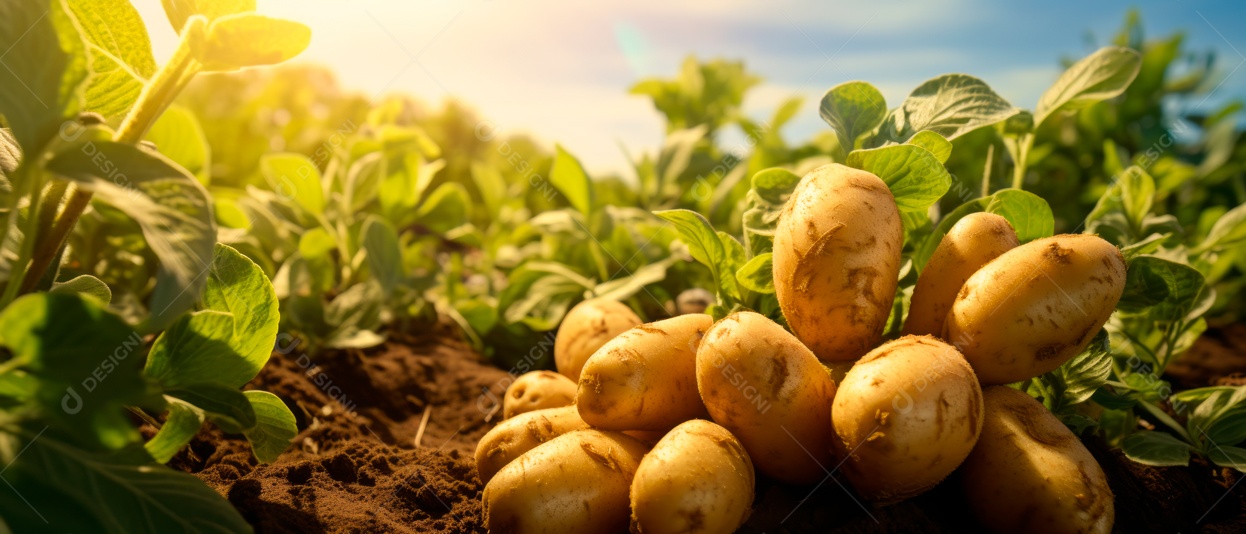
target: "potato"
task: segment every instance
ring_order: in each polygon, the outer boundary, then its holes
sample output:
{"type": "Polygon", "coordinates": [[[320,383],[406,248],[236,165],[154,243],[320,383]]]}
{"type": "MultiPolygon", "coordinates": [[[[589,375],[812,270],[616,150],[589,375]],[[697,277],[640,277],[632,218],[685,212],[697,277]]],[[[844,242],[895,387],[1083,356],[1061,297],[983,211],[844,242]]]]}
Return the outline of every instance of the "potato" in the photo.
{"type": "Polygon", "coordinates": [[[831,404],[837,390],[829,371],[800,341],[770,319],[753,312],[739,312],[731,315],[715,324],[707,333],[696,357],[697,388],[713,420],[727,429],[740,440],[758,470],[776,479],[797,484],[813,483],[823,479],[832,459],[831,450],[834,434],[831,424],[831,404]]]}
{"type": "Polygon", "coordinates": [[[773,275],[776,295],[784,316],[797,337],[825,362],[855,360],[877,345],[893,304],[901,260],[903,228],[894,197],[884,182],[871,173],[836,164],[820,166],[802,179],[781,213],[774,238],[773,275]]]}
{"type": "Polygon", "coordinates": [[[984,388],[985,415],[981,437],[961,469],[960,480],[972,510],[982,525],[993,532],[1076,533],[1107,533],[1112,531],[1114,519],[1114,498],[1100,465],[1072,432],[1041,404],[1023,392],[1004,386],[984,388]]]}
{"type": "Polygon", "coordinates": [[[636,470],[648,447],[635,439],[620,433],[591,430],[576,431],[560,436],[529,451],[499,471],[485,487],[483,494],[484,522],[490,532],[519,534],[544,533],[625,532],[629,523],[629,489],[636,470]]]}
{"type": "Polygon", "coordinates": [[[578,411],[574,406],[558,407],[524,413],[500,423],[482,437],[477,447],[475,454],[478,475],[482,483],[486,483],[503,467],[530,450],[565,433],[588,428],[587,424],[579,417],[578,411]]]}
{"type": "Polygon", "coordinates": [[[504,418],[508,419],[519,414],[541,409],[561,407],[573,404],[577,386],[575,382],[560,374],[548,371],[533,371],[521,375],[507,388],[503,403],[504,418]]]}
{"type": "Polygon", "coordinates": [[[983,385],[1003,384],[1024,380],[1055,369],[1085,348],[1109,318],[1124,290],[1126,267],[1119,250],[1099,237],[1091,235],[1060,235],[1034,241],[1008,251],[973,274],[960,290],[947,318],[943,338],[956,345],[973,367],[983,385]]]}
{"type": "Polygon", "coordinates": [[[641,461],[631,487],[632,532],[640,534],[687,533],[733,533],[748,517],[754,497],[754,470],[747,454],[737,439],[723,427],[704,420],[691,420],[678,426],[665,436],[641,461]]]}
{"type": "Polygon", "coordinates": [[[918,278],[911,300],[909,314],[904,324],[903,334],[942,336],[946,317],[957,294],[968,278],[986,264],[1019,244],[1015,231],[1005,218],[991,213],[980,212],[970,214],[958,221],[942,239],[918,278]]]}
{"type": "Polygon", "coordinates": [[[706,331],[713,322],[710,316],[703,314],[688,314],[638,326],[620,335],[603,346],[585,363],[578,386],[576,401],[582,419],[594,427],[609,430],[666,431],[687,420],[708,415],[697,391],[695,367],[697,349],[706,331]]]}
{"type": "Polygon", "coordinates": [[[836,452],[843,459],[842,470],[859,494],[876,503],[895,502],[922,493],[937,484],[956,469],[973,448],[981,430],[983,405],[981,390],[972,368],[955,348],[931,336],[906,336],[878,347],[857,362],[841,383],[832,410],[834,426],[837,434],[836,452]]]}
{"type": "Polygon", "coordinates": [[[639,317],[626,305],[612,300],[590,299],[574,306],[564,317],[555,339],[554,354],[556,367],[559,372],[574,381],[578,381],[581,369],[588,358],[607,342],[626,330],[642,323],[639,317]]]}

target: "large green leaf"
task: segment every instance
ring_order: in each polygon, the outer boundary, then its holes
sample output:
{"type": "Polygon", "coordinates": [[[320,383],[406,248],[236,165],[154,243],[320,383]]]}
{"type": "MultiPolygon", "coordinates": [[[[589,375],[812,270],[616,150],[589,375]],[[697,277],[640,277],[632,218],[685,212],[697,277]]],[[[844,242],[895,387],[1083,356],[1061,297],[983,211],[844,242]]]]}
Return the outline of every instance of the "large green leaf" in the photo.
{"type": "Polygon", "coordinates": [[[226,386],[219,383],[199,383],[166,390],[167,395],[186,402],[202,411],[215,423],[228,433],[242,433],[257,426],[257,417],[253,407],[245,395],[234,387],[226,386]]]}
{"type": "Polygon", "coordinates": [[[273,190],[283,197],[291,199],[298,205],[313,215],[323,215],[325,202],[321,175],[315,163],[302,154],[271,154],[263,157],[261,161],[261,170],[273,190]]]}
{"type": "Polygon", "coordinates": [[[752,291],[767,294],[774,293],[773,276],[773,258],[772,253],[764,253],[753,257],[737,271],[736,278],[740,285],[752,291]]]}
{"type": "Polygon", "coordinates": [[[140,227],[150,248],[162,263],[150,304],[151,314],[143,329],[150,332],[162,329],[192,306],[202,290],[213,254],[216,230],[207,191],[183,169],[163,156],[133,145],[111,142],[98,141],[72,146],[59,153],[45,165],[49,171],[73,180],[96,196],[132,218],[140,227]]]}
{"type": "Polygon", "coordinates": [[[1191,446],[1166,433],[1154,431],[1139,431],[1125,437],[1122,443],[1122,450],[1129,459],[1141,464],[1155,466],[1181,466],[1188,465],[1191,446]]]}
{"type": "Polygon", "coordinates": [[[71,68],[71,58],[65,50],[69,43],[62,44],[49,14],[52,7],[52,0],[6,0],[0,18],[0,111],[18,144],[26,153],[33,153],[42,148],[45,142],[54,135],[62,118],[73,114],[76,101],[71,94],[82,81],[83,73],[81,69],[71,68]]]}
{"type": "Polygon", "coordinates": [[[935,155],[920,146],[907,144],[893,145],[872,149],[854,151],[847,156],[846,165],[874,173],[887,184],[895,198],[896,203],[901,211],[924,211],[940,199],[951,186],[951,175],[935,155]]]}
{"type": "Polygon", "coordinates": [[[1204,251],[1218,249],[1226,249],[1231,246],[1238,245],[1246,240],[1246,204],[1242,204],[1228,211],[1216,221],[1201,244],[1197,247],[1195,251],[1204,251]]]}
{"type": "Polygon", "coordinates": [[[13,532],[93,532],[125,534],[179,532],[250,532],[251,528],[232,505],[194,475],[178,472],[153,462],[141,447],[136,446],[112,453],[97,453],[75,447],[49,434],[35,437],[26,436],[19,457],[5,459],[4,479],[22,498],[0,498],[0,513],[13,532]]]}
{"type": "Polygon", "coordinates": [[[148,357],[145,373],[168,387],[210,382],[239,388],[256,375],[269,359],[279,324],[278,301],[272,285],[257,264],[237,251],[219,243],[198,310],[182,318],[157,338],[148,357]]]}
{"type": "Polygon", "coordinates": [[[365,221],[361,231],[362,235],[363,247],[367,252],[367,260],[372,276],[380,282],[382,289],[387,293],[391,292],[403,279],[405,275],[402,260],[400,247],[397,234],[393,227],[379,217],[372,216],[365,221]]]}
{"type": "Polygon", "coordinates": [[[729,258],[726,248],[711,224],[698,213],[688,210],[679,209],[653,212],[659,217],[673,224],[684,242],[688,245],[690,253],[696,261],[708,267],[713,276],[717,291],[722,291],[725,287],[724,274],[734,275],[735,269],[731,269],[729,273],[725,272],[725,268],[729,267],[729,258]]]}
{"type": "Polygon", "coordinates": [[[81,295],[95,298],[104,304],[110,303],[112,295],[110,288],[101,280],[91,275],[81,275],[67,281],[55,283],[49,291],[50,293],[81,295]]]}
{"type": "Polygon", "coordinates": [[[1074,64],[1041,96],[1034,113],[1034,123],[1036,127],[1055,113],[1076,111],[1093,103],[1114,97],[1124,92],[1137,75],[1141,65],[1141,56],[1134,50],[1117,46],[1108,46],[1101,49],[1074,64]]]}
{"type": "Polygon", "coordinates": [[[300,23],[288,20],[269,17],[253,13],[238,13],[223,16],[211,22],[203,46],[196,50],[197,58],[206,71],[231,71],[246,67],[278,64],[297,56],[310,45],[311,29],[300,23]]]}
{"type": "Polygon", "coordinates": [[[510,274],[507,286],[498,297],[498,311],[505,323],[522,323],[536,331],[546,331],[557,328],[570,305],[581,298],[585,291],[594,288],[594,283],[563,265],[551,262],[534,262],[525,263],[510,274]]]}
{"type": "Polygon", "coordinates": [[[1020,111],[996,93],[983,81],[972,76],[961,74],[947,74],[928,80],[915,89],[901,105],[890,113],[880,129],[880,137],[885,140],[903,143],[922,130],[930,130],[950,140],[976,129],[1004,121],[1020,111]]]}
{"type": "Polygon", "coordinates": [[[46,416],[71,433],[79,443],[117,449],[138,438],[122,406],[146,403],[149,389],[138,371],[143,339],[120,318],[107,311],[99,301],[74,295],[35,293],[17,299],[0,313],[0,343],[11,352],[13,360],[8,362],[39,381],[38,399],[46,416]]]}
{"type": "Polygon", "coordinates": [[[274,394],[262,391],[246,391],[244,394],[254,410],[256,417],[256,426],[244,432],[256,457],[261,463],[272,463],[288,448],[292,440],[298,433],[296,419],[284,402],[274,394]]]}
{"type": "Polygon", "coordinates": [[[77,101],[76,110],[97,112],[107,117],[123,115],[137,100],[147,81],[157,70],[146,28],[137,11],[128,0],[58,0],[50,15],[60,33],[62,44],[68,46],[72,59],[71,68],[80,70],[83,83],[75,89],[73,96],[77,101]]]}
{"type": "Polygon", "coordinates": [[[590,179],[577,159],[560,146],[556,146],[556,153],[549,177],[550,182],[559,190],[570,205],[586,216],[592,212],[594,207],[594,190],[590,179]]]}
{"type": "Polygon", "coordinates": [[[859,81],[850,81],[838,85],[829,90],[822,98],[819,111],[820,115],[834,130],[845,154],[851,152],[855,147],[855,141],[879,126],[887,114],[887,109],[885,99],[879,90],[867,82],[859,81]]]}
{"type": "Polygon", "coordinates": [[[471,215],[471,198],[467,190],[462,184],[455,182],[449,182],[441,185],[432,191],[416,212],[416,218],[420,223],[433,231],[443,235],[469,222],[471,215]]]}
{"type": "Polygon", "coordinates": [[[187,20],[194,15],[203,15],[210,21],[226,15],[256,11],[256,0],[161,0],[166,14],[174,30],[180,32],[184,27],[187,20]]]}
{"type": "Polygon", "coordinates": [[[906,143],[919,146],[931,153],[940,163],[946,163],[952,152],[952,145],[950,141],[935,132],[927,130],[919,132],[909,139],[906,143]]]}
{"type": "Polygon", "coordinates": [[[1196,300],[1205,283],[1203,275],[1191,266],[1150,255],[1143,255],[1133,259],[1128,266],[1125,289],[1117,307],[1124,311],[1140,311],[1153,306],[1162,306],[1156,310],[1164,317],[1171,320],[1181,317],[1196,300]]]}

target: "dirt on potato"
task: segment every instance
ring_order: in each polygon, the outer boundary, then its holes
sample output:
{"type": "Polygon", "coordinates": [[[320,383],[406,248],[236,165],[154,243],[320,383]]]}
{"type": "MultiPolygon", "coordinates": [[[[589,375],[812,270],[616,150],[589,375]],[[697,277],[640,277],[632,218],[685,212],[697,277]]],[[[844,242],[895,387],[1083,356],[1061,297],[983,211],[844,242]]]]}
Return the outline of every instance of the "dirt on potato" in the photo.
{"type": "MultiPolygon", "coordinates": [[[[278,394],[297,416],[300,432],[291,448],[272,465],[257,465],[244,439],[205,429],[170,465],[195,474],[227,498],[260,533],[482,532],[481,484],[475,472],[473,454],[477,440],[500,418],[499,402],[511,377],[483,360],[464,343],[439,335],[391,343],[374,350],[329,353],[311,360],[298,351],[274,353],[267,366],[249,386],[278,394]]],[[[1246,485],[1235,486],[1243,475],[1196,460],[1188,467],[1154,468],[1133,463],[1094,439],[1085,442],[1103,467],[1116,497],[1116,532],[1246,532],[1246,485]]],[[[975,529],[954,475],[923,495],[889,506],[874,509],[848,490],[841,473],[834,473],[814,487],[788,486],[759,476],[753,512],[740,532],[963,532],[975,529]]],[[[1241,347],[1246,345],[1246,326],[1210,331],[1192,352],[1203,369],[1244,370],[1241,347]]],[[[1199,386],[1225,379],[1233,372],[1205,373],[1199,386]]]]}

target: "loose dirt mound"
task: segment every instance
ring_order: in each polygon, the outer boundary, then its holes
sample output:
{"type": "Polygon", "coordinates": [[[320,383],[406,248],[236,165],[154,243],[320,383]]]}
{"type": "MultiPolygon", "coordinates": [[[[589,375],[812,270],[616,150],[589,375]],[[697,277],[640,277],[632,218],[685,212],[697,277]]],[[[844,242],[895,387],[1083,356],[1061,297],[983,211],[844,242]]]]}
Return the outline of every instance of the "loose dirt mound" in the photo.
{"type": "MultiPolygon", "coordinates": [[[[465,344],[445,338],[392,344],[375,351],[335,353],[311,360],[297,352],[275,353],[264,371],[248,386],[277,393],[294,411],[301,431],[293,446],[273,465],[257,466],[245,441],[213,430],[204,431],[170,465],[196,474],[229,499],[260,532],[483,532],[480,485],[472,457],[477,440],[497,421],[493,414],[510,375],[482,361],[465,344]]],[[[1246,489],[1233,487],[1242,475],[1196,461],[1188,468],[1155,468],[1135,464],[1100,443],[1087,443],[1102,465],[1116,494],[1116,532],[1246,532],[1246,489]]],[[[975,529],[954,477],[915,499],[882,508],[863,508],[835,477],[814,488],[791,487],[759,478],[755,508],[742,532],[961,532],[975,529]]],[[[1202,380],[1213,381],[1225,376],[1208,374],[1202,380]]]]}

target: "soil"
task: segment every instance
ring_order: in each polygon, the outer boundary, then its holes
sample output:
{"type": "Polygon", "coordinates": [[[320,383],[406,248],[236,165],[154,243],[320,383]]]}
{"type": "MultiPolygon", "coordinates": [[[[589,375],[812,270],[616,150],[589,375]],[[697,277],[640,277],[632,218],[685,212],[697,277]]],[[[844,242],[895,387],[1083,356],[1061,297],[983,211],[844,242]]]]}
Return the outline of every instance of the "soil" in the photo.
{"type": "MultiPolygon", "coordinates": [[[[169,465],[193,473],[230,500],[258,532],[483,532],[480,483],[472,461],[476,442],[501,416],[497,404],[512,376],[482,360],[470,347],[443,334],[389,343],[375,350],[336,352],[311,359],[296,351],[276,351],[263,371],[247,387],[267,390],[280,396],[297,416],[300,432],[291,448],[273,464],[257,465],[245,441],[208,427],[169,465]]],[[[1157,468],[1135,464],[1100,442],[1091,439],[1086,444],[1102,465],[1116,496],[1116,532],[1246,532],[1246,488],[1236,488],[1242,474],[1194,460],[1189,467],[1157,468]]],[[[840,479],[831,476],[814,488],[789,486],[759,478],[753,513],[741,532],[959,532],[976,530],[954,478],[913,499],[883,508],[863,507],[840,479]]],[[[1233,373],[1246,368],[1246,325],[1211,331],[1174,367],[1173,382],[1187,388],[1234,381],[1233,373]]]]}

